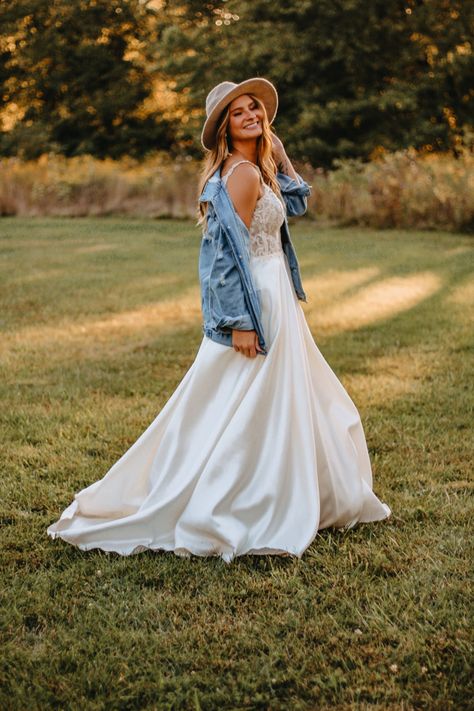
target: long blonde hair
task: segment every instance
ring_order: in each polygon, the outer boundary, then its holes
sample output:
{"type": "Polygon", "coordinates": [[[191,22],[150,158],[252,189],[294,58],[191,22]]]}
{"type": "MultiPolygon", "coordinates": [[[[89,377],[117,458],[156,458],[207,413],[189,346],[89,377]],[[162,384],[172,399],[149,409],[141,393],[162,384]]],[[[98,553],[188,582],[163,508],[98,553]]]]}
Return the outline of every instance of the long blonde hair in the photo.
{"type": "MultiPolygon", "coordinates": [[[[264,182],[270,186],[275,193],[281,197],[279,184],[276,178],[277,168],[272,153],[273,144],[271,137],[272,130],[268,120],[267,113],[264,105],[255,95],[249,94],[263,113],[262,134],[257,140],[257,165],[260,169],[264,182]]],[[[207,153],[199,183],[199,195],[201,194],[207,181],[222,164],[231,152],[229,148],[230,136],[228,132],[230,117],[230,103],[224,111],[217,127],[215,146],[207,153]]],[[[198,225],[206,223],[208,203],[201,202],[198,206],[198,225]]]]}

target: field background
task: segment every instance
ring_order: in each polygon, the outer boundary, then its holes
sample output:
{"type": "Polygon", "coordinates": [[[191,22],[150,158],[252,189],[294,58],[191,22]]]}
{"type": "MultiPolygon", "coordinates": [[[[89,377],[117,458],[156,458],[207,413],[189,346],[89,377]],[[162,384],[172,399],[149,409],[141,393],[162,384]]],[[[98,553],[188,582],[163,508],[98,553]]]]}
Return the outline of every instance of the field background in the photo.
{"type": "MultiPolygon", "coordinates": [[[[311,187],[307,208],[307,216],[318,221],[318,227],[360,227],[440,230],[469,234],[474,233],[474,133],[470,148],[461,149],[457,158],[449,153],[424,154],[411,148],[391,153],[383,153],[366,164],[360,159],[340,159],[334,169],[327,171],[296,160],[295,167],[311,187]]],[[[113,216],[131,218],[196,218],[199,179],[204,163],[189,157],[175,159],[163,152],[139,161],[130,158],[99,160],[89,155],[69,157],[45,154],[36,160],[23,161],[16,158],[0,159],[0,216],[41,217],[84,217],[113,216]]]]}
{"type": "Polygon", "coordinates": [[[291,227],[309,300],[303,307],[317,344],[360,410],[372,459],[376,494],[392,508],[392,518],[379,524],[363,524],[348,532],[322,530],[300,561],[270,556],[243,556],[229,565],[218,559],[179,559],[171,553],[144,553],[126,558],[96,550],[84,553],[63,542],[47,539],[46,530],[80,489],[102,477],[159,412],[191,364],[201,339],[197,260],[200,233],[191,222],[144,219],[3,218],[0,247],[1,321],[2,552],[0,706],[4,709],[367,709],[467,710],[471,704],[472,639],[469,625],[470,497],[472,493],[472,302],[472,237],[450,233],[363,229],[320,229],[308,220],[291,227]]]}

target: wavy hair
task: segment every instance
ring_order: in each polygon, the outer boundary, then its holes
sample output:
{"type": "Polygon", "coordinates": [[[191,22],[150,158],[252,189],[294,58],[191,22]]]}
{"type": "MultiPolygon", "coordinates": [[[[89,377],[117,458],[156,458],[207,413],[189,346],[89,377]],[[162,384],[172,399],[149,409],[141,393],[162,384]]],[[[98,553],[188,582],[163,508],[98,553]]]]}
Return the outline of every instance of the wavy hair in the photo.
{"type": "MultiPolygon", "coordinates": [[[[276,177],[277,167],[272,154],[273,145],[271,135],[272,131],[264,104],[253,94],[249,94],[263,113],[262,130],[262,135],[257,138],[257,165],[260,169],[264,182],[269,185],[274,192],[281,197],[280,187],[276,177]]],[[[215,147],[208,151],[201,174],[199,184],[199,195],[201,194],[207,181],[222,164],[232,151],[231,138],[228,130],[230,118],[230,103],[222,113],[217,126],[215,147]]],[[[206,227],[208,204],[201,202],[198,206],[198,220],[197,225],[204,224],[206,227]]]]}

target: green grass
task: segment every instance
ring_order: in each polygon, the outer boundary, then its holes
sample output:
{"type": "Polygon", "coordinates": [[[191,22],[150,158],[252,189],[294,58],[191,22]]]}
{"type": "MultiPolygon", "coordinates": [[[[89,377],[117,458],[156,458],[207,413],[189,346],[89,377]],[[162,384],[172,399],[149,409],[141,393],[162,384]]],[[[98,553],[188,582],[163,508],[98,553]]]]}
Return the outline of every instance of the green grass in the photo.
{"type": "Polygon", "coordinates": [[[472,483],[473,362],[469,312],[472,301],[472,239],[451,234],[350,229],[321,230],[308,221],[292,227],[309,301],[304,307],[317,344],[360,409],[373,464],[375,492],[394,512],[388,521],[360,525],[349,531],[322,530],[300,560],[267,556],[241,556],[228,565],[218,558],[179,559],[173,553],[147,552],[126,558],[96,550],[85,553],[64,542],[47,538],[46,529],[72,500],[74,493],[100,478],[156,416],[190,366],[201,340],[197,262],[200,232],[189,222],[106,219],[3,219],[1,223],[1,309],[2,563],[2,628],[0,702],[1,709],[332,709],[421,709],[446,711],[472,708],[469,551],[472,483]]]}

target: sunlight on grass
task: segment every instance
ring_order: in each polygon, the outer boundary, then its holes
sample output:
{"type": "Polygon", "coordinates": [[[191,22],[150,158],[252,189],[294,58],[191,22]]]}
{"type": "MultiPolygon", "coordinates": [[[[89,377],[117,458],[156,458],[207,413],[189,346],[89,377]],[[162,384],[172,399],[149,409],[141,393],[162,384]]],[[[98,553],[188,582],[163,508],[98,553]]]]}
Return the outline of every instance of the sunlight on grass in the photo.
{"type": "Polygon", "coordinates": [[[379,321],[393,317],[412,308],[438,291],[442,285],[442,279],[431,271],[403,277],[388,277],[361,289],[355,294],[343,299],[338,299],[337,303],[325,308],[320,308],[316,305],[307,309],[310,325],[316,328],[322,328],[327,332],[334,334],[367,326],[379,321]]]}
{"type": "Polygon", "coordinates": [[[82,355],[96,353],[102,347],[107,348],[118,342],[123,342],[132,335],[153,331],[153,335],[187,325],[197,324],[201,317],[200,296],[197,287],[192,287],[182,297],[115,314],[99,319],[70,322],[57,326],[31,326],[4,335],[0,349],[0,357],[14,357],[18,349],[24,352],[42,349],[63,350],[72,349],[77,357],[82,355]]]}
{"type": "MultiPolygon", "coordinates": [[[[308,281],[309,304],[304,306],[310,326],[332,334],[358,329],[408,310],[434,294],[441,286],[441,279],[435,274],[426,272],[404,277],[391,277],[363,286],[367,282],[378,275],[379,269],[370,267],[346,272],[333,271],[322,274],[319,278],[308,281]],[[341,294],[360,285],[361,289],[342,299],[341,294]]],[[[152,332],[156,335],[174,328],[199,324],[201,320],[200,294],[198,287],[191,287],[183,296],[97,319],[78,322],[69,322],[56,326],[29,326],[4,336],[0,353],[5,357],[14,353],[19,347],[22,351],[43,349],[72,348],[79,357],[79,352],[96,353],[101,346],[110,347],[113,342],[122,342],[133,334],[138,335],[152,332]]]]}
{"type": "Polygon", "coordinates": [[[103,244],[98,244],[76,248],[74,251],[78,254],[84,254],[115,250],[119,245],[111,243],[103,244]]]}
{"type": "Polygon", "coordinates": [[[463,235],[369,230],[317,230],[307,223],[293,227],[309,302],[302,304],[318,346],[360,411],[373,467],[375,493],[392,508],[393,515],[382,524],[362,524],[349,531],[322,530],[299,561],[262,556],[242,556],[230,568],[217,559],[181,560],[171,554],[145,553],[125,559],[98,551],[80,552],[64,542],[48,540],[46,530],[78,491],[102,477],[159,413],[193,361],[201,335],[200,294],[196,269],[198,247],[193,223],[110,220],[7,220],[5,239],[0,240],[2,297],[0,348],[6,353],[1,368],[2,497],[0,501],[4,678],[0,684],[0,708],[132,708],[226,708],[292,708],[344,711],[416,709],[456,711],[470,702],[472,632],[469,589],[472,536],[472,399],[473,365],[470,326],[472,240],[463,235]]]}
{"type": "Polygon", "coordinates": [[[316,277],[305,279],[304,286],[308,299],[308,303],[316,302],[318,307],[328,305],[332,303],[334,298],[339,297],[349,290],[362,285],[374,279],[380,275],[380,268],[373,266],[368,267],[356,268],[352,270],[328,270],[320,274],[316,277]]]}
{"type": "Polygon", "coordinates": [[[35,282],[40,281],[48,280],[52,280],[59,277],[64,273],[64,269],[54,268],[49,269],[31,270],[27,273],[15,275],[15,282],[18,284],[26,284],[35,282]]]}
{"type": "Polygon", "coordinates": [[[454,304],[470,306],[472,311],[474,304],[474,278],[472,280],[454,287],[448,297],[448,301],[454,304]]]}
{"type": "Polygon", "coordinates": [[[425,384],[424,379],[428,376],[432,376],[436,370],[439,360],[435,352],[424,353],[408,351],[371,359],[369,366],[369,373],[346,374],[344,378],[344,384],[358,401],[365,406],[371,406],[388,403],[396,399],[420,393],[425,384]]]}

